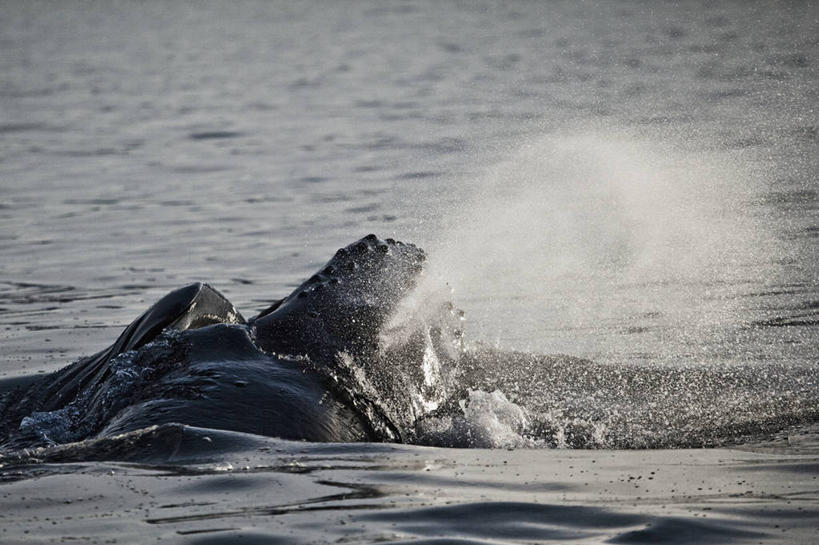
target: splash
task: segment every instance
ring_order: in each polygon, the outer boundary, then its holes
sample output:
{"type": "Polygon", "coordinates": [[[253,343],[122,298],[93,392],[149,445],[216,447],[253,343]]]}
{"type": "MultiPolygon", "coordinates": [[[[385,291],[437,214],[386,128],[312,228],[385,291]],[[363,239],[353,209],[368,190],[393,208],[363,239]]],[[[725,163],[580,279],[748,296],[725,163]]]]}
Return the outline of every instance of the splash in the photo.
{"type": "Polygon", "coordinates": [[[467,311],[471,326],[480,338],[495,337],[516,348],[569,353],[604,359],[622,359],[636,339],[633,335],[624,346],[623,329],[637,334],[638,352],[651,352],[654,361],[698,361],[693,344],[714,345],[711,355],[726,343],[725,327],[740,324],[748,319],[739,295],[754,287],[767,285],[777,276],[779,248],[750,206],[764,182],[759,173],[738,158],[725,153],[693,151],[619,132],[596,131],[544,137],[531,142],[458,190],[463,201],[441,211],[441,227],[426,235],[431,267],[419,291],[427,294],[448,286],[467,311]]]}
{"type": "Polygon", "coordinates": [[[428,322],[448,297],[466,309],[468,338],[491,341],[467,343],[465,355],[459,359],[458,386],[448,389],[460,402],[417,422],[417,441],[434,445],[493,447],[506,446],[604,448],[700,447],[733,444],[768,436],[796,424],[813,425],[819,417],[815,362],[790,361],[780,350],[788,338],[758,340],[752,326],[756,301],[781,279],[781,263],[788,250],[777,241],[758,202],[768,180],[747,155],[687,148],[619,132],[597,131],[541,138],[526,145],[460,190],[463,201],[443,208],[441,226],[428,236],[429,267],[417,288],[400,307],[395,322],[428,322]]]}
{"type": "Polygon", "coordinates": [[[459,401],[458,410],[452,414],[425,418],[416,423],[418,443],[430,445],[478,448],[513,448],[542,446],[543,442],[524,436],[530,424],[528,412],[522,407],[509,400],[503,392],[496,390],[490,393],[480,390],[468,390],[465,398],[459,401]]]}

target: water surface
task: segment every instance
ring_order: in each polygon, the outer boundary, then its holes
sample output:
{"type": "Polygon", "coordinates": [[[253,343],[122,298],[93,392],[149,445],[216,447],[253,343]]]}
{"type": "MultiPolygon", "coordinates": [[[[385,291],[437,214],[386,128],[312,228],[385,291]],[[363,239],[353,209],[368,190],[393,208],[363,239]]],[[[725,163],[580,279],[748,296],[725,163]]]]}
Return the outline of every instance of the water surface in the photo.
{"type": "MultiPolygon", "coordinates": [[[[815,382],[819,264],[817,249],[817,77],[819,21],[815,2],[545,3],[428,4],[415,2],[298,4],[250,1],[237,3],[143,4],[4,2],[0,27],[0,377],[51,371],[110,344],[126,324],[167,291],[194,280],[210,281],[248,315],[287,293],[338,248],[369,232],[416,242],[430,252],[429,289],[445,290],[465,313],[468,338],[508,349],[585,358],[608,368],[717,368],[719,376],[747,376],[786,368],[758,399],[795,397],[808,410],[816,410],[815,390],[787,376],[815,382]]],[[[680,499],[670,478],[645,512],[656,513],[673,499],[682,518],[646,519],[636,492],[595,477],[591,496],[516,496],[517,477],[474,486],[482,501],[523,501],[512,507],[491,502],[484,510],[465,492],[438,499],[424,484],[425,466],[382,478],[413,482],[404,492],[427,506],[409,521],[384,498],[359,491],[340,499],[341,513],[359,514],[359,502],[377,506],[356,520],[362,532],[339,533],[337,539],[419,541],[445,535],[480,542],[641,540],[694,535],[700,542],[757,541],[763,536],[805,543],[816,518],[814,431],[770,434],[753,478],[736,478],[737,490],[708,484],[731,474],[718,460],[746,460],[738,451],[656,451],[669,464],[683,463],[690,485],[680,499]],[[713,524],[688,507],[714,501],[751,519],[763,512],[777,519],[761,529],[713,524]],[[508,533],[469,530],[475,521],[510,509],[517,514],[508,533]],[[601,531],[580,536],[551,520],[576,517],[601,531]],[[712,473],[691,460],[717,458],[712,473]],[[552,512],[531,506],[543,499],[558,506],[552,512]],[[802,528],[793,539],[782,528],[802,528]]],[[[75,468],[43,464],[2,492],[15,505],[47,481],[29,478],[46,471],[61,493],[42,491],[44,516],[68,518],[75,468]]],[[[309,540],[316,517],[305,511],[281,524],[279,501],[265,497],[253,503],[263,542],[284,526],[290,542],[309,540]]],[[[549,383],[525,380],[527,368],[519,365],[505,382],[507,396],[551,403],[549,383]]],[[[569,478],[539,475],[535,467],[559,463],[565,454],[541,451],[520,464],[523,481],[545,486],[569,478]]],[[[178,527],[164,537],[207,543],[224,528],[250,527],[221,521],[214,526],[178,527]]],[[[605,450],[607,472],[623,466],[634,476],[645,463],[633,453],[605,450]]],[[[183,518],[220,497],[219,483],[209,481],[193,503],[179,503],[183,518]]],[[[161,527],[126,501],[133,514],[124,517],[135,530],[161,527]]],[[[21,542],[35,526],[18,509],[11,531],[21,542]]],[[[392,456],[363,445],[354,454],[391,466],[392,456]]],[[[482,463],[500,472],[504,451],[481,451],[482,463]]],[[[406,456],[446,460],[458,454],[418,448],[406,456]]],[[[82,523],[64,535],[102,535],[111,530],[82,523]]],[[[744,411],[742,390],[728,388],[726,397],[744,411]]],[[[226,454],[216,462],[242,468],[241,455],[226,454]]],[[[162,480],[149,468],[146,488],[156,491],[162,480]]],[[[109,466],[89,462],[82,471],[105,473],[109,466]]],[[[705,405],[704,422],[725,411],[705,405]]],[[[361,478],[376,489],[377,471],[361,478]]],[[[132,485],[108,479],[102,488],[132,485]]],[[[100,503],[81,503],[86,514],[100,503]]]]}

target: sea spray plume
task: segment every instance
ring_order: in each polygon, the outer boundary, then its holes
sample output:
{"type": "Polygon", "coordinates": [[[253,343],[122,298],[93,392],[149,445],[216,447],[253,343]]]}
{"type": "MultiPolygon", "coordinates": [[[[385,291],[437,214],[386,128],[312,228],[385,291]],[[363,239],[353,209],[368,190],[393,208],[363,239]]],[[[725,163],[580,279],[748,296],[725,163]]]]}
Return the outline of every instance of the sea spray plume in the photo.
{"type": "Polygon", "coordinates": [[[747,290],[763,290],[780,279],[786,252],[755,203],[766,187],[764,173],[753,167],[746,154],[713,153],[691,148],[691,141],[652,140],[625,129],[594,127],[525,139],[499,162],[447,189],[457,199],[442,195],[424,245],[431,263],[423,282],[451,285],[468,316],[467,333],[484,340],[500,339],[504,346],[549,353],[560,352],[617,362],[611,355],[650,354],[651,363],[697,362],[700,350],[715,358],[743,346],[730,346],[731,326],[749,315],[747,290]]]}
{"type": "MultiPolygon", "coordinates": [[[[529,411],[529,426],[523,432],[546,445],[583,447],[700,446],[733,443],[799,422],[814,422],[818,411],[816,370],[810,366],[770,366],[748,340],[760,334],[746,317],[758,310],[751,294],[764,294],[780,281],[787,254],[753,204],[765,190],[764,172],[754,169],[746,154],[706,152],[683,141],[652,141],[626,130],[594,128],[529,139],[502,161],[450,191],[458,199],[442,199],[434,232],[427,233],[430,265],[418,291],[432,291],[445,284],[455,289],[459,305],[468,311],[466,351],[460,361],[461,391],[500,392],[529,411]],[[586,358],[538,355],[532,352],[572,354],[586,358]]],[[[432,415],[424,420],[428,440],[440,444],[469,445],[459,433],[431,433],[432,415]]],[[[448,417],[464,418],[461,408],[453,405],[448,417]]],[[[798,329],[785,332],[798,339],[798,329]]],[[[786,335],[781,348],[789,350],[786,335]]]]}

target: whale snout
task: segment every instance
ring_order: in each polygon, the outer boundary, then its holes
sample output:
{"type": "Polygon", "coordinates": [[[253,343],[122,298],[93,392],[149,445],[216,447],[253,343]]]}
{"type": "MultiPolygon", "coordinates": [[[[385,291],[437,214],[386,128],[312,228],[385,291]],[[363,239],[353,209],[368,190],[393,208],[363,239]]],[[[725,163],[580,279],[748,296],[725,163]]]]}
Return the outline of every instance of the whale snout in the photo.
{"type": "Polygon", "coordinates": [[[294,291],[287,299],[297,298],[301,299],[316,296],[328,304],[338,304],[340,299],[356,301],[363,300],[378,305],[394,303],[402,298],[406,291],[414,287],[416,279],[423,271],[427,259],[423,250],[413,244],[407,244],[391,239],[381,240],[371,234],[338,250],[332,259],[294,291]]]}
{"type": "Polygon", "coordinates": [[[426,253],[422,249],[413,244],[408,244],[389,238],[382,240],[378,239],[375,234],[370,234],[365,237],[345,247],[339,249],[328,265],[342,271],[354,272],[358,276],[380,272],[414,276],[422,272],[426,259],[426,253]]]}
{"type": "Polygon", "coordinates": [[[350,259],[359,260],[363,258],[366,261],[371,254],[374,257],[380,254],[390,255],[393,259],[405,260],[409,263],[415,262],[422,263],[426,260],[425,252],[414,244],[410,243],[405,243],[389,238],[381,240],[374,234],[369,234],[361,239],[352,243],[345,247],[339,249],[331,262],[337,259],[350,259]]]}
{"type": "Polygon", "coordinates": [[[328,304],[346,307],[365,306],[376,306],[385,311],[392,308],[414,288],[419,275],[423,272],[427,258],[424,251],[413,244],[407,244],[390,238],[382,240],[371,234],[345,247],[339,249],[331,260],[315,275],[307,280],[305,290],[308,296],[314,293],[321,294],[321,300],[328,304]]]}

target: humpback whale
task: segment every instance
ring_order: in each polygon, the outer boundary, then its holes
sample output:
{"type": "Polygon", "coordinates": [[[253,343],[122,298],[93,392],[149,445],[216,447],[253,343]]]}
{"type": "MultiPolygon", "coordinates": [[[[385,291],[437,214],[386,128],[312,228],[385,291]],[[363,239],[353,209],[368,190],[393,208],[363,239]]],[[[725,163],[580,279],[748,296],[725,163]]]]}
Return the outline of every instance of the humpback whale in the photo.
{"type": "Polygon", "coordinates": [[[425,253],[415,245],[369,235],[341,249],[322,268],[293,291],[248,320],[217,290],[205,283],[195,283],[170,292],[130,324],[109,348],[0,396],[0,447],[11,449],[64,443],[111,436],[151,426],[172,423],[311,441],[406,441],[416,419],[442,404],[446,395],[445,368],[454,366],[461,350],[458,311],[448,304],[432,319],[401,324],[391,320],[402,301],[411,293],[424,269],[425,253]],[[402,330],[385,341],[387,328],[402,330]]]}

